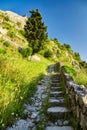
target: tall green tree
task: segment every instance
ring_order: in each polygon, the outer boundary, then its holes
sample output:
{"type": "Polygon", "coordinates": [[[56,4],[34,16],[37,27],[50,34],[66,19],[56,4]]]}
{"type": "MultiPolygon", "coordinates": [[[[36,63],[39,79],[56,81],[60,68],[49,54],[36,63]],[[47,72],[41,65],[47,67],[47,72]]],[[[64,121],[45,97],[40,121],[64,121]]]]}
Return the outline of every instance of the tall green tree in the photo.
{"type": "Polygon", "coordinates": [[[46,41],[48,36],[47,31],[47,25],[46,27],[43,21],[42,22],[42,17],[40,11],[39,13],[38,9],[34,10],[32,10],[30,11],[31,15],[26,22],[26,24],[24,28],[25,30],[25,35],[27,39],[29,42],[29,46],[32,47],[33,51],[33,53],[40,51],[43,47],[45,39],[46,41]]]}

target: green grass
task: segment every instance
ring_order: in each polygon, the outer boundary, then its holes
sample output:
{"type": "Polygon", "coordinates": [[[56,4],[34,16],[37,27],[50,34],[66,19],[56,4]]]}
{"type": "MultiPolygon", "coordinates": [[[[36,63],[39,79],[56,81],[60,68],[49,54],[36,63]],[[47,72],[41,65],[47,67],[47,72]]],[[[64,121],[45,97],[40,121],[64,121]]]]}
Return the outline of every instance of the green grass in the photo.
{"type": "Polygon", "coordinates": [[[85,69],[81,69],[79,73],[77,73],[77,75],[74,79],[77,83],[81,85],[81,84],[85,86],[86,88],[87,86],[87,70],[85,69]]]}
{"type": "Polygon", "coordinates": [[[73,77],[76,76],[76,69],[74,67],[67,65],[69,66],[62,66],[62,70],[63,69],[69,74],[73,77]]]}
{"type": "Polygon", "coordinates": [[[41,61],[39,62],[34,62],[29,61],[26,59],[22,58],[22,56],[17,52],[18,51],[14,49],[12,50],[7,48],[7,53],[3,55],[2,53],[0,56],[0,129],[2,129],[2,130],[8,126],[14,123],[16,117],[20,116],[23,110],[23,106],[26,99],[27,100],[32,96],[37,88],[36,87],[36,86],[38,82],[46,73],[47,66],[51,63],[46,59],[41,56],[40,55],[41,61]]]}
{"type": "Polygon", "coordinates": [[[81,68],[79,71],[77,70],[73,67],[68,65],[69,66],[63,66],[62,69],[64,69],[67,73],[71,75],[76,83],[80,85],[85,85],[83,86],[87,87],[87,70],[85,68],[81,68]]]}

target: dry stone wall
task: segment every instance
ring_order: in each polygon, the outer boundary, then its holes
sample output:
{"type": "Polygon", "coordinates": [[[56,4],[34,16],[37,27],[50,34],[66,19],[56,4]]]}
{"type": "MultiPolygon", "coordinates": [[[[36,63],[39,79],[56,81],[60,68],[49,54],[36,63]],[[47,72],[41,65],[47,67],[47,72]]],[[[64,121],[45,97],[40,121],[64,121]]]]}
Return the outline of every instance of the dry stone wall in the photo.
{"type": "Polygon", "coordinates": [[[70,102],[71,109],[73,113],[76,117],[77,119],[77,123],[78,121],[80,125],[82,129],[83,130],[87,130],[87,87],[86,89],[84,85],[79,85],[74,82],[72,77],[67,73],[63,70],[61,72],[63,77],[64,83],[65,81],[66,89],[66,93],[68,94],[70,102]]]}

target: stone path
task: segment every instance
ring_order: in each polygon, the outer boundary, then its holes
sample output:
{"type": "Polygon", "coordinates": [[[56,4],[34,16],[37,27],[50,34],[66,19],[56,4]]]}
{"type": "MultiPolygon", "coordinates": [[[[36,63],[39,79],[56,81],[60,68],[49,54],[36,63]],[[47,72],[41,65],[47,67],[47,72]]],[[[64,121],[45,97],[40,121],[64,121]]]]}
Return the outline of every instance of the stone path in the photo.
{"type": "Polygon", "coordinates": [[[45,130],[74,130],[72,126],[70,124],[69,120],[71,111],[66,107],[64,100],[64,98],[60,82],[60,75],[58,73],[54,73],[51,80],[50,89],[50,93],[49,104],[49,108],[47,109],[47,113],[48,123],[47,121],[45,130]]]}
{"type": "Polygon", "coordinates": [[[40,130],[38,129],[43,130],[39,128],[41,124],[40,123],[42,119],[43,117],[44,119],[44,113],[40,112],[42,111],[42,105],[44,101],[47,96],[47,88],[48,88],[51,76],[51,73],[53,69],[54,65],[51,65],[48,70],[48,72],[46,76],[44,76],[44,78],[39,82],[37,86],[37,90],[33,98],[32,96],[31,99],[32,103],[30,104],[25,104],[25,108],[23,113],[22,118],[18,118],[16,122],[12,127],[9,127],[5,130],[40,130]]]}
{"type": "Polygon", "coordinates": [[[69,120],[71,111],[70,113],[70,111],[65,105],[63,93],[61,87],[60,80],[60,76],[59,74],[55,72],[55,73],[53,72],[54,68],[54,65],[51,65],[48,70],[48,74],[41,80],[37,86],[37,90],[33,98],[32,96],[31,99],[32,103],[30,104],[25,104],[25,108],[23,113],[22,118],[18,118],[16,122],[12,127],[9,127],[5,130],[74,130],[72,126],[71,127],[69,120]],[[49,98],[48,102],[47,103],[49,106],[46,113],[43,111],[44,103],[45,105],[45,100],[47,99],[49,98]],[[49,92],[50,90],[50,94],[49,92]]]}

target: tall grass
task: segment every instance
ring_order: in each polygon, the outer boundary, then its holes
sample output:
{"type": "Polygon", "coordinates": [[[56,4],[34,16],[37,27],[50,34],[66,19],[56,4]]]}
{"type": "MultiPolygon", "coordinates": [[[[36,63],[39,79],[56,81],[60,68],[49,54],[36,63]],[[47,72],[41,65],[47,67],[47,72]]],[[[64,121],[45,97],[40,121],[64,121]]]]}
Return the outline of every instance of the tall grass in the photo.
{"type": "Polygon", "coordinates": [[[4,130],[7,126],[12,124],[19,115],[21,115],[22,111],[23,111],[23,107],[25,100],[32,96],[37,88],[36,87],[37,82],[39,81],[46,72],[47,67],[50,63],[49,61],[44,58],[41,57],[41,61],[39,62],[33,62],[29,61],[26,59],[24,59],[20,56],[14,57],[14,56],[0,55],[0,129],[4,130]]]}
{"type": "Polygon", "coordinates": [[[87,86],[87,70],[85,69],[81,69],[79,73],[77,73],[77,75],[74,79],[77,83],[81,85],[81,84],[85,85],[86,88],[87,86]]]}

